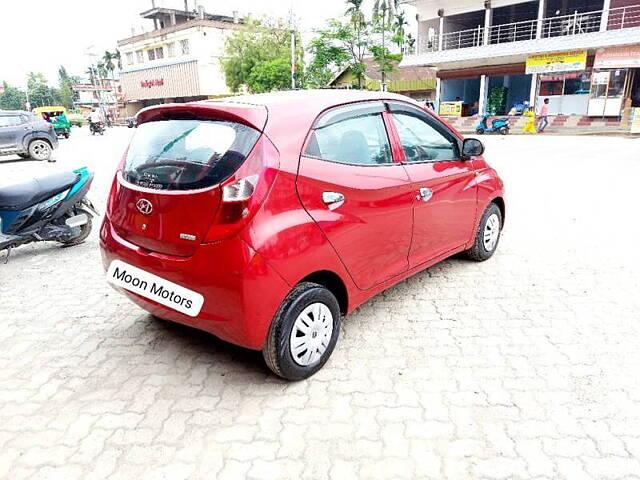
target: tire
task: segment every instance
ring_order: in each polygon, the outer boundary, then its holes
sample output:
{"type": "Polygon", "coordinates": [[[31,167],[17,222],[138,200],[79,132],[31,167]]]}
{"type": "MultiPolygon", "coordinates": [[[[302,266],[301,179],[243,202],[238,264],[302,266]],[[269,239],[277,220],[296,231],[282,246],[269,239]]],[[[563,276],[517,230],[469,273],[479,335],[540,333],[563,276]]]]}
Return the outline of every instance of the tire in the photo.
{"type": "Polygon", "coordinates": [[[476,131],[477,134],[479,135],[483,135],[484,133],[484,129],[477,128],[476,131]]]}
{"type": "Polygon", "coordinates": [[[28,152],[29,156],[34,159],[43,161],[51,159],[52,149],[51,145],[47,141],[40,139],[36,139],[29,142],[28,152]]]}
{"type": "Polygon", "coordinates": [[[507,127],[501,127],[499,130],[500,134],[505,135],[507,135],[509,132],[509,128],[507,127]]]}
{"type": "Polygon", "coordinates": [[[69,139],[70,137],[70,132],[66,132],[65,134],[64,132],[64,137],[65,139],[69,139]]]}
{"type": "Polygon", "coordinates": [[[268,367],[277,375],[285,379],[294,381],[306,379],[320,370],[330,357],[338,338],[341,324],[340,308],[336,298],[326,287],[310,282],[304,282],[297,285],[287,296],[276,313],[269,330],[263,351],[263,356],[268,367]],[[292,337],[298,339],[298,350],[295,355],[291,346],[292,337]],[[300,327],[311,329],[306,336],[300,327]],[[310,341],[312,349],[306,348],[310,341]],[[321,352],[323,345],[326,349],[321,352]],[[328,319],[327,314],[333,318],[328,319]]]}
{"type": "Polygon", "coordinates": [[[465,252],[467,257],[475,261],[485,261],[492,257],[496,250],[498,245],[502,226],[502,214],[499,207],[495,203],[491,203],[486,209],[482,217],[477,230],[473,246],[465,252]],[[485,242],[485,234],[488,229],[494,232],[497,227],[497,233],[493,233],[489,242],[485,242]]]}
{"type": "Polygon", "coordinates": [[[60,242],[64,247],[74,246],[83,243],[89,235],[92,229],[92,217],[90,213],[82,209],[78,209],[77,212],[80,213],[84,213],[87,217],[87,223],[79,227],[80,229],[80,234],[72,239],[67,241],[60,242]]]}

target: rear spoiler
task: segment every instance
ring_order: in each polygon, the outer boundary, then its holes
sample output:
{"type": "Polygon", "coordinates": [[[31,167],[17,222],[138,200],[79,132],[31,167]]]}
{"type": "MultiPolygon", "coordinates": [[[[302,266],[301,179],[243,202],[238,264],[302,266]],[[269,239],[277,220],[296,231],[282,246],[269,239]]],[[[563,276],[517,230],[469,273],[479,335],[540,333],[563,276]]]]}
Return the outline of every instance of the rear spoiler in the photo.
{"type": "Polygon", "coordinates": [[[266,125],[268,114],[266,107],[261,105],[229,102],[206,101],[195,103],[183,103],[179,104],[173,103],[148,107],[141,110],[136,116],[137,125],[148,122],[175,119],[187,119],[224,120],[243,124],[263,132],[266,125]]]}

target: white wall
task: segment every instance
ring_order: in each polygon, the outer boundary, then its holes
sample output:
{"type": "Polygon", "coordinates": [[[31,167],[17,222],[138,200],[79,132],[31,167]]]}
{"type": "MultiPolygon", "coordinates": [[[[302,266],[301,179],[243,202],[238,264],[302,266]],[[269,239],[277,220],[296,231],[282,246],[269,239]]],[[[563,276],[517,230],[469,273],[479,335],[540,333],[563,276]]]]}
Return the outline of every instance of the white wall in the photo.
{"type": "MultiPolygon", "coordinates": [[[[437,17],[437,13],[440,8],[444,9],[446,15],[452,15],[484,9],[484,0],[417,0],[415,3],[420,19],[425,20],[437,17]]],[[[500,7],[513,4],[524,3],[531,0],[491,0],[492,8],[500,7]]]]}

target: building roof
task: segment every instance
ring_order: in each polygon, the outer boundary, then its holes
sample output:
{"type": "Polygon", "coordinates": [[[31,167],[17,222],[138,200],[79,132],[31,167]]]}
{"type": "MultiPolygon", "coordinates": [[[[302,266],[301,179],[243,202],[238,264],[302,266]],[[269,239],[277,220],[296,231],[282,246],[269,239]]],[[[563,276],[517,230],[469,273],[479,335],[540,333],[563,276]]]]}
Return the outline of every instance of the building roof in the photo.
{"type": "MultiPolygon", "coordinates": [[[[394,67],[393,71],[386,74],[386,78],[387,82],[398,81],[436,79],[436,70],[432,68],[424,66],[398,67],[399,62],[394,62],[394,67]]],[[[377,64],[375,64],[372,58],[366,58],[363,62],[366,66],[365,76],[373,80],[382,80],[382,75],[377,64]]]]}

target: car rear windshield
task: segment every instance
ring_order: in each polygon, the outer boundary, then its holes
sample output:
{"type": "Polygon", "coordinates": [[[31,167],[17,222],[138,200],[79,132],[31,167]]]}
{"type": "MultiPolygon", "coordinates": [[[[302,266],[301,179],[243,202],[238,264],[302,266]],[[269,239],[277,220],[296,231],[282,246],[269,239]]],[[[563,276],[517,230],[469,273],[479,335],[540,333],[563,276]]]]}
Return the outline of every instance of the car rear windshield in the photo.
{"type": "Polygon", "coordinates": [[[260,133],[251,127],[234,122],[210,120],[165,120],[144,123],[138,127],[128,149],[123,170],[123,176],[126,181],[143,187],[161,190],[187,190],[205,188],[219,183],[233,174],[242,164],[258,140],[260,133]]]}

